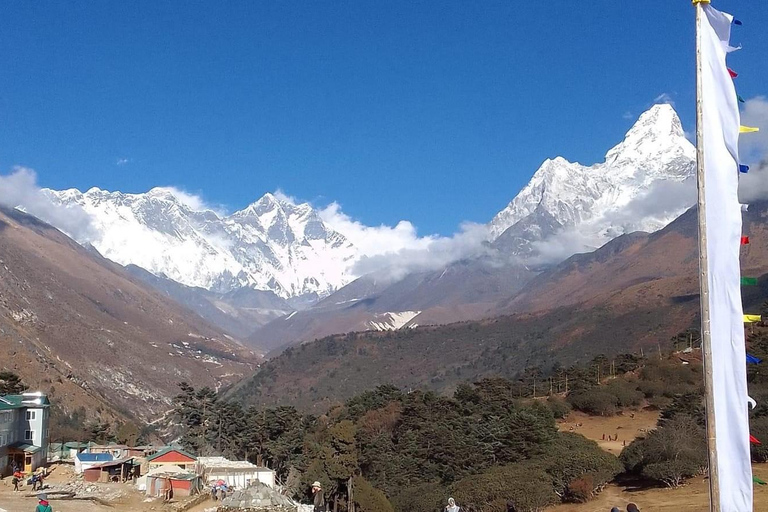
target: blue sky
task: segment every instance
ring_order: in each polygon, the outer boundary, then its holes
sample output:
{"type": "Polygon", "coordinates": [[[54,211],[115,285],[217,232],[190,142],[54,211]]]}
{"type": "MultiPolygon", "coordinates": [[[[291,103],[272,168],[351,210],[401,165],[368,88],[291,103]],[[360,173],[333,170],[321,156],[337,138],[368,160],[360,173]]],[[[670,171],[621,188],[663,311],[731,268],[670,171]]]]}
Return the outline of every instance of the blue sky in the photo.
{"type": "MultiPolygon", "coordinates": [[[[20,165],[37,170],[40,185],[55,188],[103,188],[137,193],[159,185],[173,185],[235,210],[276,188],[320,206],[337,200],[346,214],[370,226],[411,220],[422,233],[452,233],[462,221],[486,222],[515,195],[545,158],[559,155],[585,163],[597,162],[656,98],[664,94],[673,101],[688,131],[693,127],[694,61],[693,9],[688,0],[487,2],[334,0],[326,2],[264,1],[220,2],[7,2],[0,24],[0,174],[20,165]]],[[[745,25],[735,29],[733,41],[745,45],[729,61],[740,74],[736,85],[745,98],[768,94],[768,1],[719,1],[713,5],[736,15],[745,25]]]]}

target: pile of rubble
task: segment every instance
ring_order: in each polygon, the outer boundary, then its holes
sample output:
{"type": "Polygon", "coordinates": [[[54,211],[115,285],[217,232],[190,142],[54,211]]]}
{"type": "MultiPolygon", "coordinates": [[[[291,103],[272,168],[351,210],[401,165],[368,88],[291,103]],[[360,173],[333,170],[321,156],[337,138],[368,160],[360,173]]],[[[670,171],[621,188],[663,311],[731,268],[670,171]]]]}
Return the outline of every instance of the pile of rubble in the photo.
{"type": "Polygon", "coordinates": [[[291,500],[273,489],[262,483],[257,481],[247,488],[235,491],[221,502],[221,506],[216,509],[220,512],[251,511],[278,512],[286,511],[295,512],[296,508],[296,504],[291,500]]]}
{"type": "Polygon", "coordinates": [[[47,487],[43,492],[52,496],[59,494],[63,495],[67,494],[75,496],[79,498],[98,498],[102,500],[110,502],[119,500],[127,495],[127,491],[125,491],[82,481],[74,481],[66,483],[52,485],[47,487]]]}

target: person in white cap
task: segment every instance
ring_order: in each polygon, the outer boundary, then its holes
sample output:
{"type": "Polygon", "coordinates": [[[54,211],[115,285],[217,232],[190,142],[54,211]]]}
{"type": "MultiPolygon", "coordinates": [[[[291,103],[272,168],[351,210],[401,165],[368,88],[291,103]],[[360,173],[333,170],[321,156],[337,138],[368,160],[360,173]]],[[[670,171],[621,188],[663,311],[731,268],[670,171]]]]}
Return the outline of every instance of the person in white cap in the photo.
{"type": "Polygon", "coordinates": [[[445,508],[445,512],[460,512],[460,507],[457,506],[455,502],[454,498],[450,497],[448,500],[448,504],[445,508]]]}
{"type": "Polygon", "coordinates": [[[322,491],[322,487],[320,481],[315,481],[312,485],[313,501],[314,505],[313,512],[326,512],[326,505],[324,495],[322,491]]]}

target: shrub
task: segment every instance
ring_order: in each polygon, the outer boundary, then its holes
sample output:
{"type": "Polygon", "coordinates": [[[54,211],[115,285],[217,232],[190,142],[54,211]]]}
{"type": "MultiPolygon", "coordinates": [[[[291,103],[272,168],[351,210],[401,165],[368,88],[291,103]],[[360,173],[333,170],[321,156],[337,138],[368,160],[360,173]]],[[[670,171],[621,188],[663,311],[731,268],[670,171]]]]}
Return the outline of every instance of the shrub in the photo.
{"type": "Polygon", "coordinates": [[[620,459],[627,471],[642,475],[671,487],[679,486],[685,479],[701,472],[707,466],[706,451],[706,442],[704,429],[692,417],[680,414],[674,417],[652,432],[645,438],[636,440],[623,450],[620,459]]]}
{"type": "Polygon", "coordinates": [[[553,489],[550,477],[540,465],[528,462],[512,465],[492,468],[480,474],[467,477],[455,483],[452,491],[458,505],[468,512],[505,512],[507,501],[511,501],[519,512],[538,512],[557,502],[558,498],[553,489]]]}
{"type": "Polygon", "coordinates": [[[551,477],[555,491],[559,496],[572,501],[586,501],[590,499],[609,481],[621,472],[623,468],[617,457],[603,450],[593,441],[589,440],[578,434],[567,432],[563,432],[552,446],[548,456],[546,471],[551,477]],[[587,483],[592,484],[589,489],[584,488],[587,483]]]}
{"type": "Polygon", "coordinates": [[[386,496],[382,491],[375,488],[366,480],[362,476],[358,476],[353,479],[353,494],[355,503],[358,505],[360,512],[394,512],[392,505],[388,500],[386,496]]]}
{"type": "Polygon", "coordinates": [[[638,390],[636,385],[625,380],[621,379],[614,379],[605,386],[605,390],[616,397],[617,405],[620,407],[628,407],[640,405],[644,397],[644,394],[638,390]]]}
{"type": "Polygon", "coordinates": [[[555,419],[563,419],[571,412],[572,408],[571,404],[562,398],[551,396],[547,399],[547,403],[555,419]]]}
{"type": "Polygon", "coordinates": [[[392,493],[391,500],[395,510],[401,512],[433,512],[441,510],[445,505],[447,498],[445,487],[439,483],[426,483],[418,485],[399,488],[392,493]]]}
{"type": "Polygon", "coordinates": [[[573,392],[568,395],[568,400],[574,408],[592,415],[611,416],[616,414],[617,410],[618,400],[616,396],[598,387],[594,387],[573,392]]]}

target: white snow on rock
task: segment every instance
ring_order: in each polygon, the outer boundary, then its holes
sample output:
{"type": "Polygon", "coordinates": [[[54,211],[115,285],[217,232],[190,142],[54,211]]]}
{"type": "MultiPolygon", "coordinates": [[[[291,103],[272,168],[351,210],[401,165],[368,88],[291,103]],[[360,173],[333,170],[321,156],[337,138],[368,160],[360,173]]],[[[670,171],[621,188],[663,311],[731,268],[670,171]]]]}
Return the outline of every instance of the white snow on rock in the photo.
{"type": "Polygon", "coordinates": [[[382,331],[389,330],[396,330],[400,329],[421,313],[421,311],[404,311],[402,312],[390,312],[377,314],[374,319],[368,321],[367,324],[370,330],[382,331]]]}

